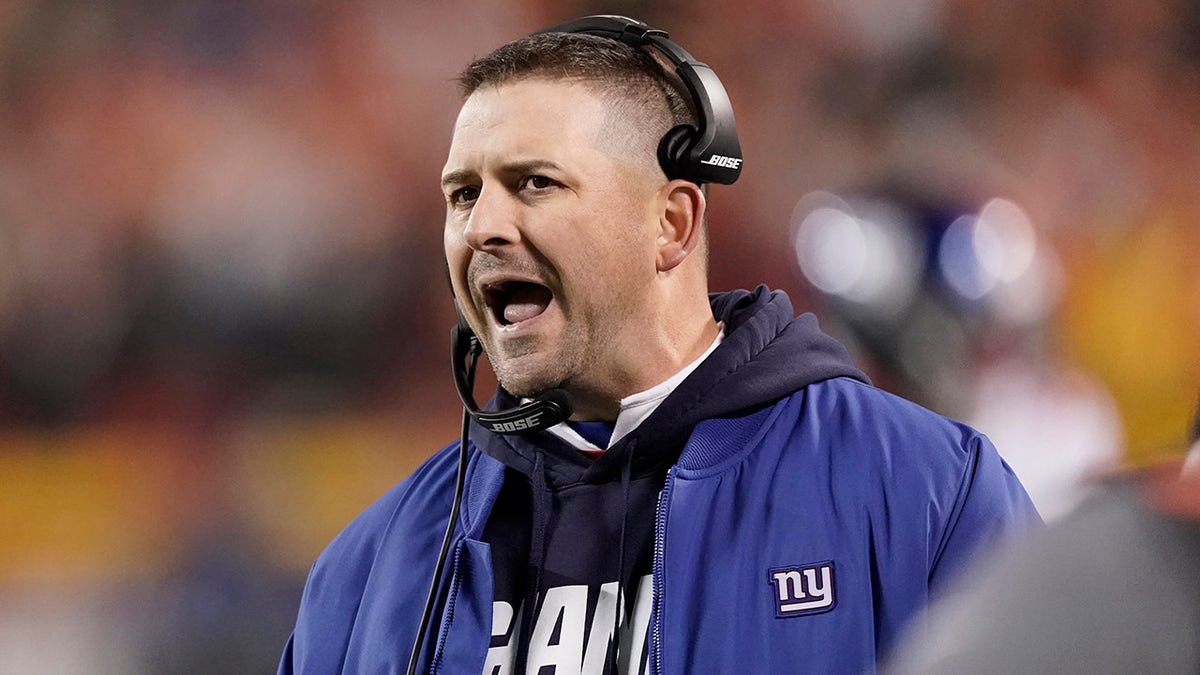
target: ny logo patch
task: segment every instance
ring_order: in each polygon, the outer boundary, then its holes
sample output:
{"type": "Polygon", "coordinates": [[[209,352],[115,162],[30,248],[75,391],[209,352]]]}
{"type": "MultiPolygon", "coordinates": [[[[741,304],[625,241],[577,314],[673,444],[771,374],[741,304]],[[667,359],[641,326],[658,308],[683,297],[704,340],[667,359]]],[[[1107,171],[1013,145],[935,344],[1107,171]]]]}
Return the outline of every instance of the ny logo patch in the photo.
{"type": "Polygon", "coordinates": [[[832,610],[836,604],[833,560],[796,566],[773,568],[768,572],[769,582],[773,587],[777,619],[815,614],[832,610]]]}

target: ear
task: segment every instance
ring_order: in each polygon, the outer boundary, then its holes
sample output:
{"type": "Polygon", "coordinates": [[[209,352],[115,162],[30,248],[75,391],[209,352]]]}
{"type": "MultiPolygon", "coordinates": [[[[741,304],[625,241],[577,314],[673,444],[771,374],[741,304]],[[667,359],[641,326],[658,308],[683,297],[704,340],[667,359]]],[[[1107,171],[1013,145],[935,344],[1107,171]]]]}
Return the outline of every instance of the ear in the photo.
{"type": "Polygon", "coordinates": [[[689,181],[677,179],[669,182],[661,188],[660,193],[662,208],[659,218],[659,235],[657,241],[657,268],[659,272],[669,271],[682,263],[699,244],[701,240],[706,204],[704,193],[698,185],[689,181]]]}

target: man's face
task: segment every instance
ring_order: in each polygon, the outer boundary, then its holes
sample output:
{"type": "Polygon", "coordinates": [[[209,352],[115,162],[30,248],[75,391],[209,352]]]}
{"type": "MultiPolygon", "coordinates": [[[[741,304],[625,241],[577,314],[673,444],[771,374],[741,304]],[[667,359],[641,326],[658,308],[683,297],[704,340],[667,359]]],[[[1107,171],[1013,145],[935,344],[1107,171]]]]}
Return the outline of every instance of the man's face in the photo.
{"type": "Polygon", "coordinates": [[[500,382],[514,395],[531,396],[562,385],[580,402],[624,396],[623,382],[633,379],[640,362],[635,348],[638,331],[651,331],[648,289],[656,274],[655,244],[658,233],[656,194],[665,181],[644,158],[634,158],[622,136],[630,132],[585,85],[533,79],[478,90],[465,102],[457,121],[443,177],[447,209],[444,242],[454,293],[464,316],[481,339],[500,382]]]}

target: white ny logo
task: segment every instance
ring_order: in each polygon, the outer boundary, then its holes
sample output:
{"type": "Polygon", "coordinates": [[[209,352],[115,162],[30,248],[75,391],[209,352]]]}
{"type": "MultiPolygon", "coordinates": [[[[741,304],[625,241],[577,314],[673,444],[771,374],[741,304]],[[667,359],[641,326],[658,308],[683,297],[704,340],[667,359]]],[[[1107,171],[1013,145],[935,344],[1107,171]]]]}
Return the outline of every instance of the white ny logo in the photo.
{"type": "Polygon", "coordinates": [[[831,610],[835,604],[833,561],[828,561],[794,567],[776,568],[769,570],[769,579],[775,588],[776,610],[777,617],[785,617],[817,613],[831,610]]]}

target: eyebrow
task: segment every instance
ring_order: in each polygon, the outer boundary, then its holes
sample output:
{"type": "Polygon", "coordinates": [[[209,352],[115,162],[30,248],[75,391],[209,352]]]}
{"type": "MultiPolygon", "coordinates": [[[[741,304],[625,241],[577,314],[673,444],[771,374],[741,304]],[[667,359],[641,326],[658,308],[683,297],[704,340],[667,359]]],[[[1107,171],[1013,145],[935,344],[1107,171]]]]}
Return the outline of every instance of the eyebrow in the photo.
{"type": "Polygon", "coordinates": [[[467,182],[477,174],[473,171],[464,169],[459,169],[444,174],[441,179],[441,184],[443,188],[452,185],[461,184],[467,182]]]}
{"type": "MultiPolygon", "coordinates": [[[[521,174],[532,173],[547,169],[552,169],[558,171],[565,171],[560,164],[550,160],[534,159],[511,162],[500,166],[500,173],[507,174],[521,174]]],[[[461,184],[469,182],[479,176],[476,171],[465,169],[458,169],[446,173],[441,180],[442,187],[461,184]]]]}

